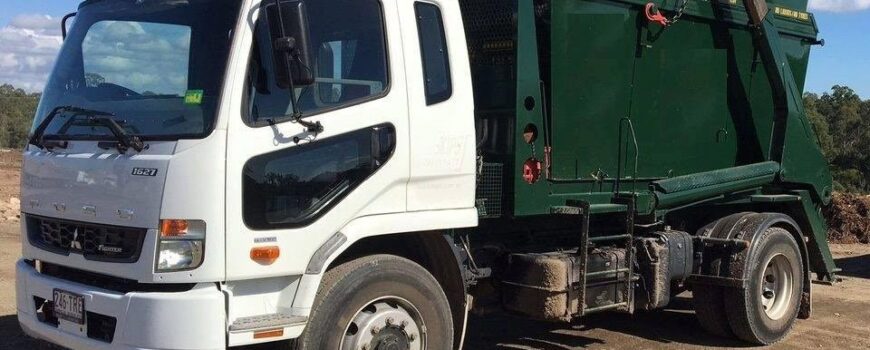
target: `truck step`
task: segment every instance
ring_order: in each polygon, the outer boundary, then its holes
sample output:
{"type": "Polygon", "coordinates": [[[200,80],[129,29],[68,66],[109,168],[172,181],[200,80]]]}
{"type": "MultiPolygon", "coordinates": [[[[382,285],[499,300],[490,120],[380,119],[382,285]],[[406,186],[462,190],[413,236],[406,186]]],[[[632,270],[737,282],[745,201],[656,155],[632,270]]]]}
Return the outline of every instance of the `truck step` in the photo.
{"type": "Polygon", "coordinates": [[[607,241],[626,240],[631,240],[633,236],[630,234],[619,234],[621,235],[601,236],[589,237],[587,242],[594,243],[598,243],[607,241]]]}
{"type": "Polygon", "coordinates": [[[630,308],[630,303],[626,302],[619,303],[609,304],[606,305],[588,308],[583,309],[583,314],[587,314],[611,310],[623,308],[627,309],[630,308]]]}
{"type": "Polygon", "coordinates": [[[306,316],[295,316],[284,313],[277,313],[275,314],[271,314],[243,317],[236,319],[228,329],[232,332],[248,331],[268,328],[285,327],[303,324],[308,321],[306,316]]]}

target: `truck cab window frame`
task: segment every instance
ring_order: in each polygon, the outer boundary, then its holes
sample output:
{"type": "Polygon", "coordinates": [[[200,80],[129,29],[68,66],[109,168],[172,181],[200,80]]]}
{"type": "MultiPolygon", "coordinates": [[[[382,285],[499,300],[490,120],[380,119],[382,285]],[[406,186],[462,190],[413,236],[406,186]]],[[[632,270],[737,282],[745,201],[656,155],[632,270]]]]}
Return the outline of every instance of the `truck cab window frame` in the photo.
{"type": "Polygon", "coordinates": [[[313,143],[283,149],[251,158],[245,165],[243,175],[242,203],[243,221],[248,228],[255,230],[267,230],[297,228],[308,226],[328,212],[389,161],[395,149],[395,127],[391,124],[383,124],[349,132],[313,143]]]}
{"type": "Polygon", "coordinates": [[[452,95],[452,80],[446,36],[441,9],[435,4],[424,2],[415,2],[414,6],[421,54],[426,102],[427,106],[432,105],[448,100],[452,95]]]}
{"type": "MultiPolygon", "coordinates": [[[[379,0],[321,0],[306,2],[311,33],[310,50],[313,62],[310,68],[315,74],[315,83],[309,86],[297,87],[294,92],[299,100],[299,108],[304,117],[312,116],[369,102],[387,96],[391,85],[390,66],[383,7],[379,0]],[[351,11],[334,11],[335,8],[356,9],[351,11]]],[[[254,36],[245,87],[244,122],[251,127],[261,127],[270,125],[270,120],[276,123],[287,122],[292,111],[290,91],[278,87],[274,73],[272,47],[268,24],[262,12],[254,25],[254,36]]]]}

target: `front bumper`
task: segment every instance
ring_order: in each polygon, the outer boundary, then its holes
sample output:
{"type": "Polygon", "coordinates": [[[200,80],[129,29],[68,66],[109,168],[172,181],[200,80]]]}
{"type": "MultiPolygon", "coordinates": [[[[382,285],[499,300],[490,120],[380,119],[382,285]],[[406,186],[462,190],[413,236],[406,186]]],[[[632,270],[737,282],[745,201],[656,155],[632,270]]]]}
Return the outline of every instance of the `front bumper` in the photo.
{"type": "Polygon", "coordinates": [[[139,292],[121,293],[68,281],[40,274],[34,267],[21,260],[16,265],[16,292],[18,319],[25,334],[73,349],[226,349],[226,316],[224,295],[215,284],[203,283],[197,285],[191,290],[183,292],[139,292]],[[37,313],[36,298],[51,300],[54,289],[60,289],[84,296],[85,311],[116,319],[112,341],[98,340],[88,336],[87,324],[83,326],[62,320],[57,320],[57,325],[39,320],[37,313]]]}

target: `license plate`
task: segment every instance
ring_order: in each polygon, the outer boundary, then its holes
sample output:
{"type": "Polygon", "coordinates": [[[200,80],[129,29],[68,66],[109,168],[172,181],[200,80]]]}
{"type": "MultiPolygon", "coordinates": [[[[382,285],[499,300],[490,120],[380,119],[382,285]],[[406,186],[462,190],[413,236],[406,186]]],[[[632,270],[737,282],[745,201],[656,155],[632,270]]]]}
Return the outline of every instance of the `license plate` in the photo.
{"type": "Polygon", "coordinates": [[[53,310],[56,317],[62,319],[79,324],[84,324],[84,298],[83,296],[59,289],[54,289],[53,294],[53,310]]]}

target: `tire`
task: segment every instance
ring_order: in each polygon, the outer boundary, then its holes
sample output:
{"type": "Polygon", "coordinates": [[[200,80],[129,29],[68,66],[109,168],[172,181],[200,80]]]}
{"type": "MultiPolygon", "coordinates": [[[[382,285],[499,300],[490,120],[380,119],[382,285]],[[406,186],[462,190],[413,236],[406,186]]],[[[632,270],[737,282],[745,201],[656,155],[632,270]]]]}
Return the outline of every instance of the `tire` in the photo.
{"type": "Polygon", "coordinates": [[[725,303],[732,306],[725,309],[731,329],[737,337],[745,341],[762,345],[772,344],[784,338],[792,328],[798,315],[803,285],[803,262],[799,248],[792,234],[783,228],[771,227],[756,238],[747,258],[744,275],[747,280],[747,289],[729,289],[724,291],[725,303]]]}
{"type": "Polygon", "coordinates": [[[733,333],[730,326],[726,313],[723,294],[724,292],[722,287],[707,285],[699,285],[693,285],[693,303],[698,321],[703,329],[712,334],[722,337],[733,337],[733,333]]]}
{"type": "Polygon", "coordinates": [[[453,326],[450,306],[446,296],[436,279],[424,268],[410,260],[392,255],[373,255],[349,261],[326,272],[315,300],[306,330],[300,338],[293,342],[293,348],[301,350],[345,350],[378,349],[377,344],[398,344],[400,349],[410,344],[410,349],[447,350],[453,347],[453,326]]]}
{"type": "MultiPolygon", "coordinates": [[[[700,284],[692,285],[693,303],[698,321],[702,328],[713,335],[730,338],[734,336],[727,317],[724,298],[725,288],[720,286],[700,284]]],[[[734,226],[743,218],[754,213],[742,212],[724,217],[700,229],[698,234],[715,238],[730,238],[729,234],[734,226]]],[[[709,268],[708,274],[719,275],[722,264],[721,259],[728,258],[719,256],[709,268]]]]}

